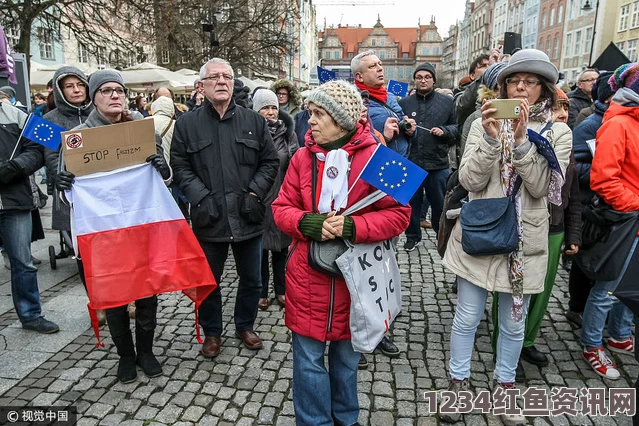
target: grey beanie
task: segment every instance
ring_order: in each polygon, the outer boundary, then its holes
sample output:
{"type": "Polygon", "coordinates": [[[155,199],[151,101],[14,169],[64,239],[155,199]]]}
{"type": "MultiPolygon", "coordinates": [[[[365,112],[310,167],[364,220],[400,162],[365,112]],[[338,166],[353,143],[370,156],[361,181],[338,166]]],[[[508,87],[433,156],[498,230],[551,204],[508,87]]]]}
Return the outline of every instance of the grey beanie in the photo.
{"type": "Polygon", "coordinates": [[[433,78],[433,82],[436,83],[436,75],[435,68],[431,63],[427,62],[421,64],[414,70],[413,75],[413,80],[418,71],[425,71],[430,72],[433,78]]]}
{"type": "Polygon", "coordinates": [[[355,86],[343,80],[333,80],[323,84],[313,90],[307,98],[307,103],[312,103],[326,111],[340,127],[348,131],[354,130],[358,122],[364,109],[363,101],[359,92],[355,86]]]}
{"type": "Polygon", "coordinates": [[[268,89],[258,89],[253,96],[253,111],[259,112],[263,108],[267,106],[275,106],[279,110],[279,103],[276,94],[272,91],[268,89]]]}
{"type": "Polygon", "coordinates": [[[95,97],[95,93],[104,83],[114,82],[119,84],[126,89],[121,73],[115,70],[99,70],[90,75],[89,80],[89,95],[92,101],[95,97]]]}
{"type": "Polygon", "coordinates": [[[482,78],[483,84],[493,91],[497,90],[498,86],[498,75],[502,69],[506,67],[508,63],[502,62],[497,62],[486,69],[486,71],[482,74],[482,78]]]}
{"type": "Polygon", "coordinates": [[[0,92],[4,92],[8,96],[11,98],[15,98],[16,97],[16,93],[15,89],[10,86],[2,86],[4,87],[0,87],[0,92]]]}
{"type": "Polygon", "coordinates": [[[503,86],[505,79],[511,75],[518,73],[529,73],[536,74],[543,77],[554,86],[557,83],[559,75],[557,68],[549,59],[545,53],[536,49],[524,49],[518,51],[511,56],[510,61],[507,66],[502,69],[497,78],[500,86],[503,86]]]}

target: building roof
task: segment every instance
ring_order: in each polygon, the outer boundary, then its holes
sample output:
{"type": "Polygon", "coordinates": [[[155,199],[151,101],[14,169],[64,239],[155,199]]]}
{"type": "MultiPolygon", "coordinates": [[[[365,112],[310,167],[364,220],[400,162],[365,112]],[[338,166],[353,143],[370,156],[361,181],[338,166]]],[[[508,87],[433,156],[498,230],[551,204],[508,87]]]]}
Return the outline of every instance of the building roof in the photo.
{"type": "Polygon", "coordinates": [[[343,57],[347,57],[348,53],[353,53],[353,55],[358,55],[359,43],[363,42],[369,35],[373,28],[347,27],[340,27],[335,29],[335,31],[343,45],[343,57]]]}
{"type": "Polygon", "coordinates": [[[386,31],[391,38],[394,42],[398,43],[398,57],[402,57],[404,53],[408,53],[408,57],[415,57],[415,44],[417,41],[417,30],[414,28],[385,28],[386,31]]]}

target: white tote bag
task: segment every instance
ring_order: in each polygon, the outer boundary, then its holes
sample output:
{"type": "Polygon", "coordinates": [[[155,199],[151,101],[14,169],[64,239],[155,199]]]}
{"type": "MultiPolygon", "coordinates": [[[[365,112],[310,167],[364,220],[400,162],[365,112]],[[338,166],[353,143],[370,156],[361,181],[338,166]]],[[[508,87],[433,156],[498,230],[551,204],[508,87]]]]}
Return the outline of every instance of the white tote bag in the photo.
{"type": "Polygon", "coordinates": [[[367,353],[373,352],[391,326],[392,322],[401,310],[401,291],[400,274],[395,255],[395,251],[391,240],[370,244],[350,244],[346,252],[335,261],[342,272],[351,296],[350,322],[351,340],[353,348],[356,352],[367,353]]]}

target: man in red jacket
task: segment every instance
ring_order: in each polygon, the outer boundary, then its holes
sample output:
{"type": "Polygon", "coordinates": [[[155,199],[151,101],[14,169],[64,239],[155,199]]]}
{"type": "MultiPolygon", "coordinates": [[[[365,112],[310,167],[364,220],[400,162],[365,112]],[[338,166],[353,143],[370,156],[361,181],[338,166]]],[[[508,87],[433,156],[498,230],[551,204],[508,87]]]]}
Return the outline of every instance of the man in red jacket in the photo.
{"type": "MultiPolygon", "coordinates": [[[[613,89],[618,89],[603,119],[603,123],[597,134],[596,148],[590,174],[591,188],[616,210],[623,212],[632,212],[639,211],[639,62],[624,65],[616,70],[609,82],[613,89]]],[[[634,355],[634,340],[631,329],[633,317],[632,312],[611,294],[617,287],[635,251],[639,237],[635,239],[618,279],[610,281],[597,281],[591,291],[584,310],[582,334],[581,339],[584,346],[583,355],[597,374],[610,379],[619,379],[620,374],[613,362],[605,354],[602,341],[603,330],[608,315],[608,330],[610,337],[607,342],[609,351],[634,355]]]]}

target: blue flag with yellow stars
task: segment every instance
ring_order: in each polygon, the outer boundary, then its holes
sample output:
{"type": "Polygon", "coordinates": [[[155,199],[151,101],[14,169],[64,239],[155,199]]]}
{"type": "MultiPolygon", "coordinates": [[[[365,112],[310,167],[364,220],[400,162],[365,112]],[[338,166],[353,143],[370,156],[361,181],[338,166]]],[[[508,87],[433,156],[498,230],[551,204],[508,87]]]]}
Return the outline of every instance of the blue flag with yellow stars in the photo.
{"type": "Polygon", "coordinates": [[[408,92],[408,83],[401,82],[393,80],[389,80],[388,84],[387,91],[397,96],[402,97],[406,97],[408,92]]]}
{"type": "Polygon", "coordinates": [[[61,142],[61,133],[66,131],[66,129],[40,117],[31,113],[24,127],[22,135],[28,139],[55,151],[59,149],[61,142]]]}
{"type": "Polygon", "coordinates": [[[546,159],[551,170],[557,172],[563,179],[564,177],[562,172],[555,153],[554,149],[549,141],[544,137],[540,134],[530,129],[529,128],[527,132],[530,141],[537,146],[537,152],[541,155],[546,159]]]}
{"type": "Polygon", "coordinates": [[[427,172],[391,149],[385,146],[380,144],[360,175],[363,180],[372,186],[384,192],[403,205],[407,205],[412,197],[423,181],[427,177],[427,172]]]}
{"type": "Polygon", "coordinates": [[[336,72],[317,66],[318,78],[319,82],[322,84],[327,82],[331,80],[336,80],[336,72]]]}

